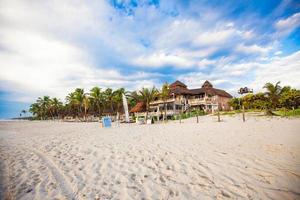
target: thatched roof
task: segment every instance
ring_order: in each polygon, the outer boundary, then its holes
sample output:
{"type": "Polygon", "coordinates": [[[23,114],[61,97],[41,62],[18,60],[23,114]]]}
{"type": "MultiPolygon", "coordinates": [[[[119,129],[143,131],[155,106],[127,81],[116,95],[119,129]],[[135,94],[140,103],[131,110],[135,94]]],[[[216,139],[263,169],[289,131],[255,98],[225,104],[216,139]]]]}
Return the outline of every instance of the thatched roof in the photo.
{"type": "Polygon", "coordinates": [[[168,87],[173,88],[179,88],[177,87],[183,88],[187,88],[187,86],[183,83],[177,80],[173,83],[169,85],[171,86],[168,87]]]}
{"type": "Polygon", "coordinates": [[[138,102],[130,111],[130,113],[145,112],[146,110],[146,105],[142,102],[138,102]]]}
{"type": "Polygon", "coordinates": [[[213,88],[213,86],[207,79],[202,86],[202,88],[213,88]]]}
{"type": "Polygon", "coordinates": [[[188,94],[192,95],[191,91],[189,89],[185,88],[175,87],[177,88],[170,88],[170,94],[188,94]]]}
{"type": "Polygon", "coordinates": [[[192,89],[189,91],[195,95],[202,94],[204,94],[205,93],[209,95],[216,95],[224,97],[232,98],[232,95],[231,95],[225,91],[223,90],[210,87],[203,87],[201,88],[196,89],[192,89]]]}
{"type": "Polygon", "coordinates": [[[203,94],[205,93],[209,95],[218,95],[223,97],[232,98],[232,96],[224,90],[213,88],[213,86],[210,82],[206,80],[203,84],[201,88],[192,89],[188,89],[186,85],[178,80],[176,81],[170,85],[170,94],[174,93],[175,94],[181,94],[194,95],[203,94]]]}

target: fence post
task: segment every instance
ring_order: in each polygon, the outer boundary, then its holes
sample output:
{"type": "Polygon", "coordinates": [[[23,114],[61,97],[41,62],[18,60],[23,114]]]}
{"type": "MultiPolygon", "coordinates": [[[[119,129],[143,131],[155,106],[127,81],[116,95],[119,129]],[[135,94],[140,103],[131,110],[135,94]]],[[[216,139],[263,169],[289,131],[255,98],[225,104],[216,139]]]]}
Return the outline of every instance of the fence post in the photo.
{"type": "Polygon", "coordinates": [[[243,114],[242,112],[243,118],[243,122],[245,122],[245,109],[243,104],[242,106],[242,110],[243,114]]]}

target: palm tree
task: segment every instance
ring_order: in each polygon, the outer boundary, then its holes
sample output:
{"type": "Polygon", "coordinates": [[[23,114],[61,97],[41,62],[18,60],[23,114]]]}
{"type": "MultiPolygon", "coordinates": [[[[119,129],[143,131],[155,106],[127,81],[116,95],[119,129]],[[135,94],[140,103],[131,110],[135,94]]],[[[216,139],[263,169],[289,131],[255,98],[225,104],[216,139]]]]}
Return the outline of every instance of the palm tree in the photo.
{"type": "Polygon", "coordinates": [[[74,110],[76,106],[76,103],[75,94],[76,93],[72,92],[68,94],[66,98],[67,104],[66,106],[70,115],[71,112],[74,118],[74,110]]]}
{"type": "Polygon", "coordinates": [[[113,92],[113,101],[116,105],[116,109],[117,113],[119,112],[120,108],[121,104],[122,106],[122,102],[123,98],[122,100],[122,95],[125,94],[125,90],[124,88],[120,88],[116,90],[113,92]]]}
{"type": "Polygon", "coordinates": [[[278,82],[274,85],[271,83],[266,83],[264,87],[267,91],[266,90],[265,94],[268,99],[270,103],[268,107],[273,109],[276,108],[279,102],[279,99],[282,92],[282,88],[279,84],[281,83],[279,82],[278,82]]]}
{"type": "Polygon", "coordinates": [[[87,121],[87,112],[89,108],[90,104],[90,101],[87,95],[84,95],[83,103],[84,111],[84,120],[87,121]]]}
{"type": "Polygon", "coordinates": [[[58,100],[60,99],[54,98],[52,99],[51,100],[51,108],[55,117],[59,117],[59,113],[62,108],[63,104],[61,101],[58,100]]]}
{"type": "Polygon", "coordinates": [[[99,115],[99,119],[101,116],[101,106],[103,105],[103,101],[104,101],[103,95],[101,91],[101,88],[97,87],[95,87],[91,89],[90,92],[91,103],[97,111],[99,115]]]}
{"type": "Polygon", "coordinates": [[[154,100],[158,95],[159,94],[158,91],[155,87],[150,88],[152,89],[144,88],[142,88],[139,92],[139,94],[140,98],[139,98],[146,106],[146,121],[148,118],[148,111],[149,113],[150,102],[154,100]]]}
{"type": "Polygon", "coordinates": [[[267,105],[267,114],[272,114],[272,109],[275,109],[279,104],[280,103],[279,100],[283,92],[287,91],[291,88],[286,86],[282,88],[279,84],[280,84],[280,81],[274,85],[271,83],[266,83],[264,87],[267,91],[265,92],[265,96],[268,98],[269,102],[267,105]]]}
{"type": "Polygon", "coordinates": [[[42,120],[42,113],[41,108],[39,104],[40,103],[34,103],[30,105],[29,112],[31,112],[33,115],[42,120]]]}
{"type": "Polygon", "coordinates": [[[21,112],[23,115],[24,117],[27,111],[23,109],[21,112]]]}
{"type": "Polygon", "coordinates": [[[41,111],[41,117],[42,119],[46,119],[49,117],[49,113],[52,118],[53,116],[51,109],[51,105],[50,100],[51,100],[49,96],[43,96],[42,98],[40,97],[38,98],[37,103],[39,104],[41,111]]]}
{"type": "Polygon", "coordinates": [[[107,88],[104,92],[105,103],[110,106],[111,112],[114,113],[114,109],[113,104],[114,101],[113,100],[114,96],[113,91],[111,88],[107,88]]]}
{"type": "Polygon", "coordinates": [[[84,93],[84,89],[78,88],[76,88],[74,93],[75,103],[76,107],[77,105],[78,111],[78,115],[82,114],[83,102],[86,94],[84,93]]]}
{"type": "Polygon", "coordinates": [[[170,93],[170,91],[168,83],[164,83],[166,84],[163,84],[161,94],[160,92],[160,96],[163,101],[164,106],[164,110],[163,121],[164,121],[167,114],[167,109],[166,102],[169,97],[170,93]]]}

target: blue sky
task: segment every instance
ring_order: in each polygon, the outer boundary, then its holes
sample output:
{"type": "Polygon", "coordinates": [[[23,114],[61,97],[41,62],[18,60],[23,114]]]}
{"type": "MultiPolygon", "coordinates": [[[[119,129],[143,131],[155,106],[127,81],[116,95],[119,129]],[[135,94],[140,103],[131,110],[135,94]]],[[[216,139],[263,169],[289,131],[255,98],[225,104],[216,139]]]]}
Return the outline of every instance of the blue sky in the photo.
{"type": "Polygon", "coordinates": [[[19,116],[19,110],[26,109],[38,96],[49,95],[64,100],[65,95],[77,87],[85,88],[87,91],[94,86],[118,88],[123,87],[130,90],[153,86],[160,87],[163,82],[171,82],[177,79],[187,84],[191,88],[200,87],[205,80],[210,80],[215,87],[225,89],[234,95],[239,87],[248,86],[259,92],[265,83],[281,81],[283,85],[289,85],[300,88],[300,3],[292,0],[262,0],[218,1],[214,0],[200,1],[175,1],[164,0],[140,1],[136,0],[70,1],[25,1],[1,0],[0,8],[0,118],[19,116]]]}

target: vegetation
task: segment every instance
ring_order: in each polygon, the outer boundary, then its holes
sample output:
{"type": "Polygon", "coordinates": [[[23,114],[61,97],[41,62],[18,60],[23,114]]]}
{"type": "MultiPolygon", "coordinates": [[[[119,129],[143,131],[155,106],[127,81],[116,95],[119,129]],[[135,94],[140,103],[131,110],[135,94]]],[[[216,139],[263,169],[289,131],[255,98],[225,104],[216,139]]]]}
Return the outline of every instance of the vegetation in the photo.
{"type": "Polygon", "coordinates": [[[139,101],[143,102],[146,106],[146,120],[148,119],[148,115],[150,107],[150,102],[154,100],[155,98],[159,96],[159,91],[154,87],[150,88],[152,89],[144,88],[142,88],[137,94],[136,92],[137,96],[138,101],[139,101]]]}
{"type": "MultiPolygon", "coordinates": [[[[279,110],[283,110],[287,111],[297,109],[300,105],[300,90],[294,89],[288,86],[281,87],[279,82],[275,83],[277,84],[266,83],[263,88],[267,91],[263,93],[262,92],[255,94],[248,94],[240,98],[232,98],[228,104],[235,110],[240,110],[242,104],[246,110],[256,110],[265,111],[269,115],[273,115],[279,110]]],[[[290,112],[291,114],[298,112],[290,112]]]]}
{"type": "Polygon", "coordinates": [[[280,109],[276,111],[274,111],[275,115],[279,116],[288,117],[300,117],[300,108],[292,110],[283,109],[280,109]]]}
{"type": "MultiPolygon", "coordinates": [[[[149,89],[147,88],[143,88],[139,91],[129,92],[122,88],[114,90],[110,88],[103,90],[99,87],[94,87],[87,93],[81,88],[77,88],[72,92],[67,95],[65,103],[57,98],[52,98],[48,96],[39,97],[35,103],[31,104],[29,112],[31,112],[35,119],[43,120],[52,119],[61,119],[68,116],[68,117],[77,118],[86,121],[88,116],[93,116],[100,117],[104,115],[118,115],[118,113],[123,111],[122,96],[124,93],[127,96],[128,102],[130,108],[136,105],[137,102],[140,101],[144,102],[147,108],[147,114],[150,106],[150,102],[154,100],[161,93],[154,87],[149,89]]],[[[24,114],[23,110],[20,114],[24,114]]]]}
{"type": "MultiPolygon", "coordinates": [[[[29,110],[35,119],[43,120],[50,119],[61,119],[67,116],[70,117],[86,121],[88,116],[100,117],[104,115],[118,115],[118,113],[123,111],[122,97],[123,93],[127,96],[129,108],[135,106],[137,102],[142,102],[146,107],[146,117],[147,119],[150,108],[150,102],[158,98],[160,98],[166,105],[166,101],[169,97],[169,86],[166,82],[162,87],[160,91],[155,88],[143,88],[138,91],[129,92],[122,88],[114,90],[110,88],[103,90],[99,87],[92,88],[89,92],[85,92],[83,88],[77,88],[66,96],[65,103],[58,99],[47,96],[40,97],[31,105],[29,110]]],[[[281,87],[279,81],[276,84],[268,83],[263,87],[267,92],[254,94],[248,94],[240,98],[232,98],[228,104],[235,110],[231,112],[221,112],[221,114],[232,114],[240,112],[242,104],[247,111],[266,111],[267,114],[274,114],[282,116],[286,116],[299,115],[300,95],[300,90],[294,89],[288,86],[281,87]]],[[[183,119],[194,116],[201,115],[198,110],[181,114],[181,116],[174,116],[173,119],[183,119]]],[[[23,110],[20,114],[20,116],[25,115],[27,111],[23,110]]],[[[165,114],[166,117],[166,110],[164,110],[165,114]]]]}
{"type": "Polygon", "coordinates": [[[205,115],[205,114],[204,110],[194,110],[192,111],[183,113],[178,115],[172,116],[172,120],[186,119],[189,118],[199,116],[201,116],[205,115]]]}

